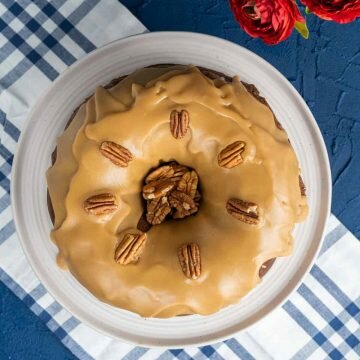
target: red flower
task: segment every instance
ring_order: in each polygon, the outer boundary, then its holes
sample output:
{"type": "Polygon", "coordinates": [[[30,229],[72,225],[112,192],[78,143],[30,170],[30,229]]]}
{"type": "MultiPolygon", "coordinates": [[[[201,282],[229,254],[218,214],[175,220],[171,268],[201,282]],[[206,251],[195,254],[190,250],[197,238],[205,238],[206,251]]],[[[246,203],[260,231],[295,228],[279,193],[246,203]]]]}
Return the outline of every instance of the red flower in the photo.
{"type": "Polygon", "coordinates": [[[262,39],[266,44],[276,44],[284,40],[289,37],[291,33],[296,21],[300,22],[304,22],[303,18],[300,14],[294,0],[229,0],[232,9],[239,24],[250,36],[262,39]]]}
{"type": "Polygon", "coordinates": [[[360,17],[360,0],[301,0],[303,4],[307,6],[309,10],[319,17],[326,20],[331,20],[340,23],[346,23],[350,22],[354,20],[358,17],[360,17]]]}

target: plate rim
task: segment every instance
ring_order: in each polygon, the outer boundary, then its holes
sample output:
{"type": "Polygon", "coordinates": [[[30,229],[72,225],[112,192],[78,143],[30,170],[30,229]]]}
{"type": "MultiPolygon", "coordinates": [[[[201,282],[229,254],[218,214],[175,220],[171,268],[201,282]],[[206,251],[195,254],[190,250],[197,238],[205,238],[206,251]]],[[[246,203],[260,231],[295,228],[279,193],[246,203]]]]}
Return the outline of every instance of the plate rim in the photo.
{"type": "MultiPolygon", "coordinates": [[[[58,303],[72,315],[91,328],[105,335],[125,342],[132,345],[141,346],[145,346],[151,348],[158,348],[175,349],[180,347],[193,346],[200,346],[217,342],[222,341],[248,329],[267,317],[275,310],[284,304],[284,303],[299,286],[303,281],[304,277],[308,274],[318,255],[325,235],[325,229],[330,215],[331,207],[332,192],[331,171],[329,159],[324,140],[319,127],[312,113],[304,100],[293,85],[275,67],[255,53],[242,46],[228,40],[205,34],[189,32],[173,31],[161,31],[134,35],[113,41],[85,55],[80,59],[76,61],[63,71],[48,87],[31,108],[28,114],[19,139],[17,145],[12,168],[10,189],[12,214],[18,238],[27,260],[30,264],[33,271],[49,293],[58,303]],[[221,336],[216,336],[216,332],[204,336],[211,339],[181,344],[171,344],[157,345],[152,342],[148,343],[143,341],[134,341],[111,334],[93,324],[81,315],[75,313],[59,297],[54,296],[53,287],[38,269],[34,259],[30,256],[21,224],[18,215],[17,205],[19,201],[17,192],[15,191],[17,182],[21,159],[20,154],[23,149],[27,131],[30,126],[30,121],[34,114],[41,106],[50,91],[61,81],[65,74],[80,66],[91,58],[94,54],[104,51],[113,46],[131,41],[136,41],[146,38],[154,38],[161,42],[164,38],[168,41],[169,37],[181,37],[201,41],[211,41],[215,47],[223,44],[234,49],[239,48],[246,54],[256,59],[260,65],[268,68],[267,70],[273,73],[287,88],[301,105],[301,109],[306,113],[307,117],[311,122],[312,131],[314,129],[317,143],[321,150],[321,156],[324,161],[324,171],[323,184],[326,188],[326,204],[322,204],[323,208],[325,207],[324,215],[320,229],[321,236],[313,253],[310,260],[303,270],[301,275],[290,291],[281,290],[286,294],[276,294],[282,298],[274,303],[265,313],[261,318],[257,319],[252,323],[239,330],[231,330],[232,326],[222,331],[226,333],[221,336]]],[[[301,262],[298,268],[305,266],[301,262]]]]}

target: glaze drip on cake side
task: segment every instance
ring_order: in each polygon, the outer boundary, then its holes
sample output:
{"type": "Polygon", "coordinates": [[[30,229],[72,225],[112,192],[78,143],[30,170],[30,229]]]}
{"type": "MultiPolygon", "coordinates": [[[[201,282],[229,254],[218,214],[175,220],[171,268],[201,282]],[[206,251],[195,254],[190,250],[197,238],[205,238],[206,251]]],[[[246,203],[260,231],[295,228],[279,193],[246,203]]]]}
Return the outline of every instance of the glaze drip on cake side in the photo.
{"type": "Polygon", "coordinates": [[[56,162],[47,172],[48,187],[55,216],[54,228],[51,237],[59,249],[58,263],[62,266],[68,268],[77,279],[100,300],[145,316],[169,317],[181,314],[209,314],[238,301],[259,282],[259,269],[266,260],[291,254],[293,241],[291,233],[295,224],[306,218],[307,210],[306,197],[301,196],[299,185],[299,164],[285,132],[276,127],[271,110],[259,102],[247,91],[237,77],[230,84],[221,79],[211,80],[194,67],[175,66],[170,68],[148,68],[140,70],[127,77],[109,90],[99,87],[91,98],[80,107],[70,125],[58,140],[56,162]],[[124,266],[114,262],[114,250],[123,234],[135,228],[143,210],[140,194],[145,174],[152,168],[158,166],[160,160],[167,161],[174,160],[196,170],[201,180],[202,202],[197,215],[178,221],[169,221],[153,227],[147,234],[147,243],[138,263],[124,266]],[[196,242],[201,248],[202,275],[196,280],[186,278],[179,265],[178,250],[184,243],[196,242]],[[226,203],[231,197],[257,203],[262,220],[259,225],[251,226],[235,219],[226,212],[226,203]],[[116,196],[118,207],[114,213],[104,216],[93,216],[85,212],[83,205],[88,196],[109,192],[116,196]],[[112,141],[129,149],[134,157],[128,167],[117,167],[99,152],[99,146],[104,141],[112,141]],[[224,147],[236,141],[246,142],[242,164],[227,170],[218,165],[218,154],[224,147]],[[175,139],[169,131],[169,114],[174,110],[187,110],[190,116],[190,128],[183,139],[175,139]]]}

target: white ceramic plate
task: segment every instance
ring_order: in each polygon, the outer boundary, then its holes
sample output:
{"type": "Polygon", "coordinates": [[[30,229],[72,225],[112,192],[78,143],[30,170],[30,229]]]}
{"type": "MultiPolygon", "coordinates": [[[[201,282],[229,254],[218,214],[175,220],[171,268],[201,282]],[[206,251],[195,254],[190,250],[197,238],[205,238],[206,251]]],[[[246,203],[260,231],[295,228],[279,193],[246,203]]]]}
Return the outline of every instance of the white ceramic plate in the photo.
{"type": "Polygon", "coordinates": [[[297,286],[310,267],[319,249],[330,207],[331,189],[329,164],[326,149],[316,122],[304,101],[288,81],[274,68],[255,54],[235,44],[213,37],[191,33],[162,32],[140,35],[114,42],[90,54],[73,65],[57,79],[29,115],[26,128],[22,133],[14,164],[11,194],[16,228],[27,257],[38,277],[55,299],[77,318],[99,331],[116,338],[139,345],[172,347],[176,348],[213,342],[226,338],[252,325],[285,301],[288,296],[297,286]],[[133,313],[112,307],[96,299],[68,272],[59,270],[55,262],[57,250],[49,238],[51,223],[47,210],[45,173],[50,164],[50,157],[56,142],[71,114],[81,101],[94,92],[95,86],[107,83],[114,78],[145,66],[160,63],[175,63],[199,65],[231,75],[239,74],[244,81],[255,84],[267,100],[286,130],[299,159],[308,191],[310,215],[304,223],[296,227],[294,253],[291,257],[278,259],[261,284],[236,305],[228,307],[213,315],[204,317],[194,315],[169,319],[144,319],[133,313]]]}

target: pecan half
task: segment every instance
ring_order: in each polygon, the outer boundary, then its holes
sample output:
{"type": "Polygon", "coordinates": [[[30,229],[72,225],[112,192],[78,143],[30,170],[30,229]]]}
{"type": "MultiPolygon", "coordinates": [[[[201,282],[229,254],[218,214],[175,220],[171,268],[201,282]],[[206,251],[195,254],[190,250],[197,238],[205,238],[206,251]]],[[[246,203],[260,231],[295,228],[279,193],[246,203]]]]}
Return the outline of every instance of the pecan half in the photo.
{"type": "Polygon", "coordinates": [[[306,187],[301,176],[299,174],[299,184],[301,196],[306,196],[306,187]]]}
{"type": "Polygon", "coordinates": [[[147,237],[146,234],[134,234],[128,233],[124,235],[124,236],[121,242],[117,246],[115,250],[114,258],[116,262],[120,264],[125,265],[132,263],[137,262],[145,246],[146,241],[147,237]]]}
{"type": "Polygon", "coordinates": [[[176,209],[176,211],[174,215],[173,214],[174,219],[180,219],[195,213],[198,209],[194,201],[190,196],[183,192],[176,190],[175,190],[171,192],[169,199],[170,206],[176,209]]]}
{"type": "Polygon", "coordinates": [[[228,213],[238,220],[239,220],[247,224],[255,225],[260,222],[258,211],[258,207],[256,204],[238,199],[231,199],[227,201],[226,208],[228,213]]]}
{"type": "Polygon", "coordinates": [[[196,172],[194,171],[189,171],[184,174],[180,180],[177,187],[178,190],[185,193],[194,199],[194,198],[196,194],[198,183],[198,176],[196,172]]]}
{"type": "Polygon", "coordinates": [[[97,215],[101,215],[108,214],[113,212],[117,209],[118,205],[117,205],[115,196],[113,194],[109,193],[105,193],[96,195],[93,196],[88,198],[84,203],[84,207],[85,211],[91,214],[97,215]]]}
{"type": "Polygon", "coordinates": [[[195,243],[191,243],[182,246],[179,248],[178,255],[180,265],[183,272],[186,277],[194,280],[198,278],[201,274],[201,261],[200,250],[199,246],[195,243]]]}
{"type": "Polygon", "coordinates": [[[170,179],[174,174],[174,168],[170,165],[165,165],[156,169],[149,174],[145,179],[145,183],[147,184],[154,181],[162,179],[170,179]]]}
{"type": "Polygon", "coordinates": [[[180,180],[184,173],[186,173],[188,170],[185,166],[174,163],[169,164],[161,166],[150,173],[145,179],[145,183],[147,184],[154,181],[162,179],[168,179],[177,182],[180,180]]]}
{"type": "Polygon", "coordinates": [[[172,134],[174,138],[179,139],[184,137],[188,131],[190,118],[189,119],[189,114],[186,110],[176,111],[178,110],[173,110],[170,115],[170,129],[172,134]]]}
{"type": "Polygon", "coordinates": [[[155,225],[162,223],[171,210],[167,197],[163,196],[165,197],[158,198],[150,201],[147,206],[147,210],[146,219],[150,224],[155,225]]]}
{"type": "Polygon", "coordinates": [[[107,158],[116,165],[123,167],[127,167],[129,162],[133,160],[133,156],[131,152],[126,148],[116,143],[109,141],[103,141],[100,146],[100,150],[103,156],[107,158]]]}
{"type": "Polygon", "coordinates": [[[143,187],[143,197],[146,199],[155,199],[163,196],[168,192],[173,189],[174,185],[176,184],[172,181],[168,179],[161,179],[152,182],[148,184],[143,187]]]}
{"type": "Polygon", "coordinates": [[[219,166],[226,168],[232,168],[238,165],[243,162],[242,153],[244,152],[246,143],[242,141],[237,141],[225,147],[219,154],[218,157],[218,162],[219,166]]]}

